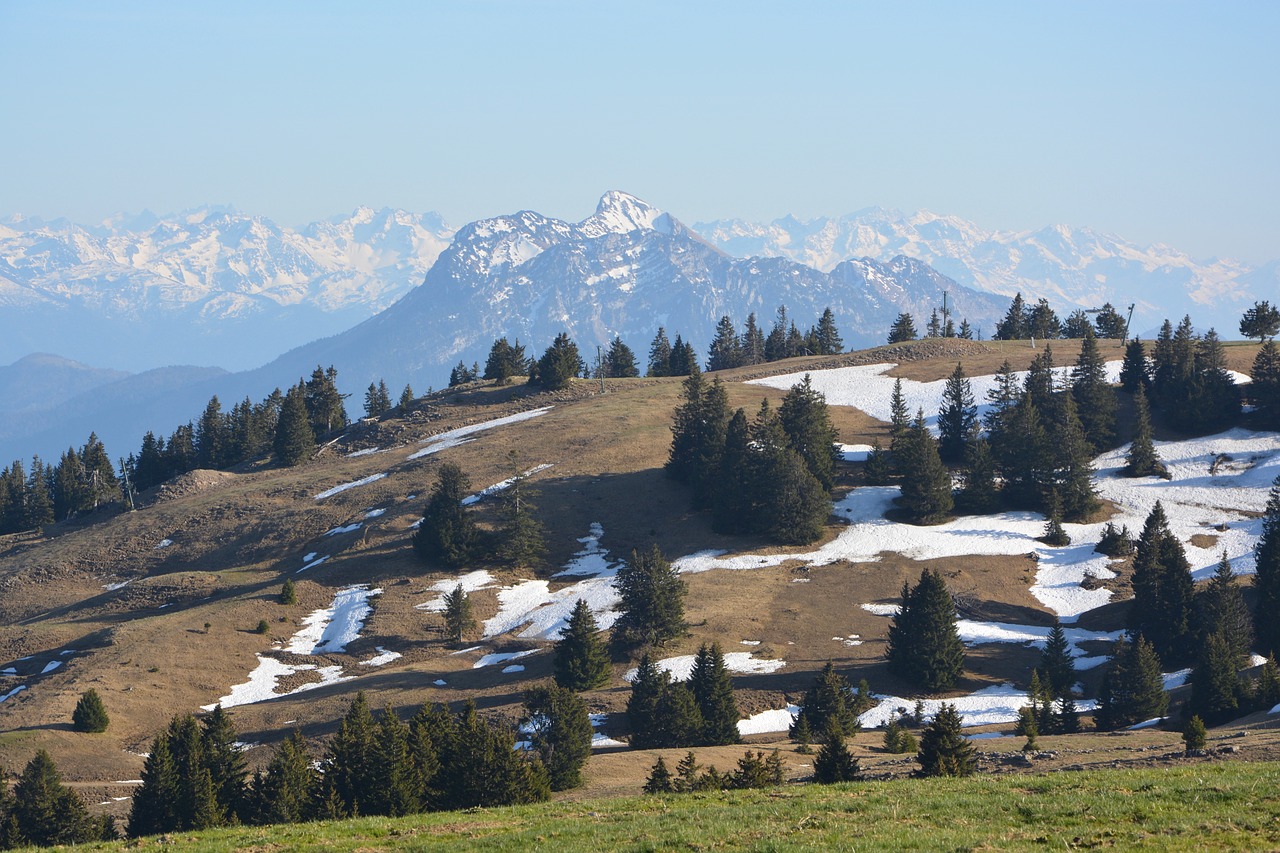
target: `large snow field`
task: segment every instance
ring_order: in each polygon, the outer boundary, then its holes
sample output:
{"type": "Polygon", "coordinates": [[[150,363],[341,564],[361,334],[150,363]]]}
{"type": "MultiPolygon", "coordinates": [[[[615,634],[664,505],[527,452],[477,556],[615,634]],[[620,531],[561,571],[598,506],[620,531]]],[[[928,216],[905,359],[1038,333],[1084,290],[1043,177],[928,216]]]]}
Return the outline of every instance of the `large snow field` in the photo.
{"type": "Polygon", "coordinates": [[[201,707],[206,711],[211,711],[220,703],[224,709],[242,705],[252,704],[283,696],[292,695],[325,686],[352,680],[351,677],[343,677],[341,665],[318,667],[313,664],[286,664],[276,659],[258,654],[258,666],[250,673],[246,682],[232,687],[230,693],[217,702],[201,707]],[[321,679],[317,682],[309,683],[284,693],[276,692],[279,679],[299,672],[315,670],[321,679]]]}
{"type": "MultiPolygon", "coordinates": [[[[923,700],[925,713],[930,716],[935,715],[943,703],[954,705],[962,718],[962,724],[967,727],[1013,722],[1017,720],[1019,709],[1031,703],[1026,693],[1016,689],[1010,682],[985,688],[964,696],[951,698],[923,700]]],[[[859,717],[859,724],[865,728],[873,728],[885,725],[902,710],[913,711],[917,700],[874,694],[879,701],[877,705],[859,717]]],[[[1097,703],[1093,700],[1077,700],[1077,707],[1080,712],[1092,711],[1097,703]]]]}
{"type": "MultiPolygon", "coordinates": [[[[747,384],[757,384],[786,391],[809,375],[813,388],[825,395],[828,404],[855,407],[880,420],[887,422],[891,420],[890,401],[897,378],[886,375],[897,363],[883,363],[794,373],[751,380],[747,384]]],[[[913,418],[919,408],[924,410],[927,425],[937,433],[937,413],[941,408],[946,379],[926,382],[902,378],[903,396],[910,414],[913,418]]],[[[986,395],[997,386],[995,375],[968,377],[981,415],[990,409],[986,395]]],[[[1119,382],[1120,361],[1108,361],[1106,365],[1108,382],[1119,382]]],[[[1055,377],[1061,378],[1070,374],[1071,366],[1055,367],[1055,377]]],[[[1025,381],[1026,371],[1014,373],[1020,383],[1025,381]]]]}
{"type": "Polygon", "coordinates": [[[618,564],[608,560],[609,551],[600,545],[603,529],[598,522],[591,524],[588,535],[578,540],[585,545],[556,576],[594,575],[552,592],[546,580],[526,580],[501,589],[497,594],[500,608],[498,613],[484,623],[484,638],[491,638],[528,625],[518,636],[531,639],[558,640],[578,600],[583,598],[591,609],[599,628],[604,631],[612,627],[619,615],[615,608],[620,600],[614,581],[618,564]]]}
{"type": "MultiPolygon", "coordinates": [[[[464,506],[473,505],[484,499],[499,493],[511,487],[516,479],[512,477],[487,487],[477,493],[464,498],[459,503],[464,506]]],[[[521,477],[528,477],[553,467],[553,463],[544,463],[522,472],[521,477]]]]}
{"type": "MultiPolygon", "coordinates": [[[[756,659],[750,652],[730,652],[723,655],[725,667],[729,672],[744,674],[766,674],[775,672],[786,665],[785,661],[769,659],[756,659]]],[[[674,681],[686,681],[691,678],[696,658],[694,655],[684,655],[659,660],[655,664],[658,669],[669,673],[674,681]]],[[[625,672],[624,679],[629,682],[634,681],[639,669],[634,668],[625,672]]]]}
{"type": "Polygon", "coordinates": [[[424,440],[426,446],[408,455],[407,460],[414,460],[475,440],[469,437],[478,433],[495,428],[531,419],[542,415],[551,410],[553,406],[548,406],[444,432],[424,440]]]}
{"type": "Polygon", "coordinates": [[[346,646],[357,639],[365,620],[372,611],[368,598],[382,593],[381,589],[371,589],[366,585],[355,585],[339,591],[330,607],[316,610],[302,620],[303,628],[292,637],[284,650],[294,654],[309,655],[344,652],[346,646]]]}
{"type": "Polygon", "coordinates": [[[353,488],[363,486],[387,477],[387,473],[377,473],[358,480],[338,485],[322,492],[314,496],[314,500],[322,500],[353,488]]]}
{"type": "Polygon", "coordinates": [[[798,705],[789,705],[784,709],[777,709],[764,711],[738,721],[737,726],[740,736],[788,731],[800,709],[798,705]]]}

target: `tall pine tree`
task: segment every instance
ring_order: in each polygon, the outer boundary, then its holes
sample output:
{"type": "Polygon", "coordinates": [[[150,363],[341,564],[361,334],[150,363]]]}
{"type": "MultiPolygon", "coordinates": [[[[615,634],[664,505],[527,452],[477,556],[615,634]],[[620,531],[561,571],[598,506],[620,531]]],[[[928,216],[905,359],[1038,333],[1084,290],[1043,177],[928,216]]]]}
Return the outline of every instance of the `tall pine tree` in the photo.
{"type": "Polygon", "coordinates": [[[925,568],[916,587],[910,588],[904,584],[902,607],[889,628],[887,652],[890,670],[900,677],[930,692],[944,691],[953,687],[964,670],[964,648],[957,633],[955,604],[940,573],[925,568]]]}

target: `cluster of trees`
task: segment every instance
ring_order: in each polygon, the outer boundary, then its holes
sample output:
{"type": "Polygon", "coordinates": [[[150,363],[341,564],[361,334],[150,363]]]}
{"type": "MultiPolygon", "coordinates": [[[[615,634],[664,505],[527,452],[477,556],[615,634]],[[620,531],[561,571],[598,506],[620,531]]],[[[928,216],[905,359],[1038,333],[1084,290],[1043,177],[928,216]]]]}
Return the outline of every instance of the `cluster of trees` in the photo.
{"type": "Polygon", "coordinates": [[[719,320],[709,351],[706,369],[712,371],[764,363],[802,355],[831,355],[843,352],[844,345],[830,307],[825,309],[815,325],[802,334],[788,315],[786,306],[779,306],[771,331],[766,336],[759,326],[754,312],[749,315],[741,333],[737,332],[731,318],[726,315],[719,320]]]}
{"type": "Polygon", "coordinates": [[[696,656],[691,676],[687,682],[676,682],[645,653],[635,674],[626,712],[631,733],[630,745],[636,749],[733,744],[739,742],[737,723],[740,716],[731,681],[718,643],[709,647],[704,644],[696,656]]]}
{"type": "Polygon", "coordinates": [[[81,449],[69,448],[63,453],[57,465],[47,465],[37,456],[33,458],[28,471],[19,459],[0,471],[0,534],[19,532],[66,519],[78,513],[92,512],[101,506],[119,499],[121,492],[115,470],[101,441],[92,433],[81,449]]]}
{"type": "Polygon", "coordinates": [[[1061,321],[1046,299],[1040,298],[1034,306],[1027,305],[1019,292],[1014,298],[1005,316],[997,325],[995,337],[1002,340],[1073,338],[1082,338],[1091,333],[1101,338],[1112,339],[1125,339],[1127,332],[1127,322],[1110,303],[1106,303],[1091,322],[1084,310],[1077,310],[1071,313],[1065,322],[1061,321]]]}
{"type": "Polygon", "coordinates": [[[11,791],[7,787],[4,773],[0,771],[0,849],[12,849],[17,847],[68,845],[96,841],[111,841],[117,838],[115,827],[109,816],[96,819],[90,816],[83,802],[75,792],[62,784],[60,775],[52,759],[45,750],[39,750],[25,767],[11,791]]]}
{"type": "MultiPolygon", "coordinates": [[[[948,312],[940,317],[938,311],[934,309],[926,326],[926,338],[940,338],[981,339],[981,330],[975,332],[966,318],[962,319],[960,326],[956,327],[948,312]]],[[[916,340],[919,336],[913,317],[909,312],[903,312],[897,316],[890,329],[888,343],[892,344],[916,340]]]]}
{"type": "Polygon", "coordinates": [[[1211,329],[1202,336],[1196,334],[1189,317],[1184,317],[1175,329],[1167,319],[1163,324],[1148,359],[1145,347],[1138,341],[1127,346],[1121,378],[1123,388],[1136,392],[1139,385],[1169,425],[1181,431],[1198,434],[1219,431],[1237,422],[1241,412],[1241,397],[1233,377],[1226,369],[1224,349],[1216,332],[1211,329]]]}
{"type": "Polygon", "coordinates": [[[533,567],[539,564],[546,551],[544,531],[536,516],[535,492],[527,483],[528,473],[522,470],[518,454],[512,450],[507,456],[511,472],[510,485],[498,495],[499,527],[493,534],[486,534],[476,523],[473,509],[463,504],[471,489],[470,479],[456,463],[442,463],[425,506],[423,519],[412,537],[413,549],[425,560],[456,568],[482,556],[499,559],[515,567],[533,567]]]}
{"type": "Polygon", "coordinates": [[[526,695],[522,728],[530,748],[517,751],[512,730],[485,722],[470,702],[454,716],[441,706],[423,707],[406,725],[389,707],[375,718],[362,692],[357,694],[319,761],[314,761],[308,744],[298,730],[278,745],[266,767],[250,777],[235,744],[235,728],[220,707],[201,723],[189,715],[177,718],[154,739],[130,813],[127,834],[137,836],[205,828],[233,823],[268,824],[369,815],[397,816],[427,811],[534,802],[547,799],[550,792],[580,785],[580,769],[589,754],[592,732],[586,707],[575,693],[554,686],[539,688],[526,695]]]}
{"type": "Polygon", "coordinates": [[[373,418],[379,418],[385,416],[397,407],[402,411],[406,410],[415,398],[412,386],[407,383],[397,402],[393,404],[385,381],[381,380],[375,383],[371,382],[365,394],[364,405],[366,417],[373,418]]]}
{"type": "Polygon", "coordinates": [[[784,544],[804,544],[818,539],[830,512],[837,450],[825,398],[813,388],[808,375],[788,392],[776,413],[764,400],[752,423],[741,408],[730,417],[725,389],[718,377],[708,385],[696,369],[684,382],[681,405],[677,408],[672,426],[673,440],[665,472],[691,489],[694,508],[711,510],[714,529],[726,533],[763,533],[784,544]]]}
{"type": "Polygon", "coordinates": [[[783,782],[783,765],[777,749],[767,756],[763,751],[752,752],[748,749],[738,761],[736,769],[728,773],[721,773],[713,765],[704,769],[697,761],[695,753],[690,751],[678,762],[674,775],[661,755],[652,768],[642,791],[647,794],[689,793],[703,791],[762,789],[781,786],[783,782]]]}
{"type": "Polygon", "coordinates": [[[788,734],[804,750],[817,739],[825,743],[837,738],[852,737],[860,731],[858,717],[875,704],[866,680],[860,682],[856,693],[845,678],[837,673],[832,662],[828,661],[805,694],[788,734]]]}
{"type": "Polygon", "coordinates": [[[646,376],[651,377],[687,376],[697,369],[697,357],[691,343],[684,341],[678,332],[674,342],[670,341],[664,327],[660,327],[650,345],[646,376]]]}

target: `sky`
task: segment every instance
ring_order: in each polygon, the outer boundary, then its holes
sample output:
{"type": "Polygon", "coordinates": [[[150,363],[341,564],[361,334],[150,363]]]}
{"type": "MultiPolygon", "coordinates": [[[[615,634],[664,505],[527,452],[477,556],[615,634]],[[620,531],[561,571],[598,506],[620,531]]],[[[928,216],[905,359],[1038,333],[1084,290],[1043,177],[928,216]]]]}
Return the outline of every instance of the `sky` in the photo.
{"type": "Polygon", "coordinates": [[[1280,257],[1280,2],[1072,2],[586,2],[469,0],[465,2],[43,2],[0,0],[0,213],[95,222],[117,212],[169,212],[223,202],[292,226],[367,206],[439,211],[452,224],[523,209],[579,221],[609,188],[631,192],[685,221],[836,215],[874,206],[958,215],[989,229],[1031,229],[1058,223],[1097,228],[1144,244],[1162,241],[1202,259],[1217,256],[1257,263],[1280,257]]]}

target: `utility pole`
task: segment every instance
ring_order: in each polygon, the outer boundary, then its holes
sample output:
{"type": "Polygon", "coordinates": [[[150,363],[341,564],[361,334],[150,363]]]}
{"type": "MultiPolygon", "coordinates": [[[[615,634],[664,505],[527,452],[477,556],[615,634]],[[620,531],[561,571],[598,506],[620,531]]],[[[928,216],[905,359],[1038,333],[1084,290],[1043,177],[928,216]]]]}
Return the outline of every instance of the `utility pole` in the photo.
{"type": "Polygon", "coordinates": [[[136,507],[134,502],[133,489],[129,479],[129,475],[128,468],[123,457],[119,459],[124,485],[124,491],[129,503],[130,511],[136,511],[136,507]]]}
{"type": "Polygon", "coordinates": [[[606,393],[605,384],[605,372],[603,366],[603,359],[601,346],[598,343],[597,348],[597,370],[600,381],[600,392],[602,395],[606,393]]]}

